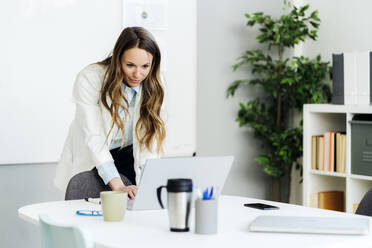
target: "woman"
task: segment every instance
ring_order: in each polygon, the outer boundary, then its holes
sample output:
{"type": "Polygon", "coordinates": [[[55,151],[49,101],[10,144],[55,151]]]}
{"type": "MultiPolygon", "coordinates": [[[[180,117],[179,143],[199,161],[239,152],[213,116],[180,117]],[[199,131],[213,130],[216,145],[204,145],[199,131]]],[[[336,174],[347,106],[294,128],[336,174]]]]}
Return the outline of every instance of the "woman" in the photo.
{"type": "MultiPolygon", "coordinates": [[[[135,196],[137,184],[145,161],[150,158],[158,158],[165,138],[165,126],[161,115],[161,111],[164,98],[164,91],[160,79],[160,66],[161,56],[159,48],[151,34],[143,28],[137,27],[130,27],[123,30],[115,45],[111,56],[102,61],[88,66],[79,73],[76,79],[73,91],[73,98],[76,105],[75,119],[71,125],[65,146],[57,168],[55,183],[59,189],[65,190],[71,177],[79,173],[88,173],[90,178],[94,176],[98,178],[102,184],[108,185],[112,190],[128,192],[130,199],[135,196]]],[[[88,185],[81,185],[82,188],[88,185]]]]}

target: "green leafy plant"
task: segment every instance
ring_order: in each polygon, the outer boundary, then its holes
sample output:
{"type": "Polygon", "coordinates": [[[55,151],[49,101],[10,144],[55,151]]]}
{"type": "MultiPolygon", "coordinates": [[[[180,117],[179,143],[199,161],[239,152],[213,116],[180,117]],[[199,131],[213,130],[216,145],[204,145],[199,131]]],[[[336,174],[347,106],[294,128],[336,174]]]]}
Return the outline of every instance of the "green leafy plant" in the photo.
{"type": "MultiPolygon", "coordinates": [[[[301,111],[304,103],[324,103],[330,101],[331,93],[327,81],[330,70],[329,62],[323,62],[320,55],[313,59],[305,57],[285,56],[285,52],[306,39],[316,40],[320,21],[317,10],[307,15],[308,6],[298,7],[287,4],[290,12],[276,19],[261,12],[252,15],[246,14],[247,26],[259,26],[259,34],[256,38],[259,43],[268,45],[268,53],[261,50],[249,50],[244,53],[233,66],[234,71],[244,66],[248,66],[255,78],[243,80],[237,80],[231,83],[227,90],[227,97],[232,96],[242,84],[257,85],[263,88],[266,97],[249,100],[247,104],[240,103],[240,109],[236,120],[240,126],[250,126],[254,131],[255,137],[261,140],[266,148],[264,153],[257,157],[256,161],[263,166],[263,172],[279,182],[275,184],[280,186],[280,180],[284,178],[290,179],[289,175],[293,165],[298,169],[302,169],[299,159],[302,155],[302,121],[295,127],[289,123],[289,114],[296,109],[301,111]]],[[[280,202],[280,194],[272,198],[280,202]]]]}

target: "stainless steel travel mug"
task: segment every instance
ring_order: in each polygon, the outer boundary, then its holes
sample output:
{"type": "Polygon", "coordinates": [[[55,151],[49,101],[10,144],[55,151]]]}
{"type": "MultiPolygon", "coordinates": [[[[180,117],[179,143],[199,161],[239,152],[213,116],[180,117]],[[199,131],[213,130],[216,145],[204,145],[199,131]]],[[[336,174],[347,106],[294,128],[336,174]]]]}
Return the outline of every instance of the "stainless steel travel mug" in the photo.
{"type": "Polygon", "coordinates": [[[166,186],[161,186],[157,188],[157,196],[161,207],[164,208],[161,198],[161,192],[162,188],[167,188],[167,198],[168,214],[170,226],[170,230],[174,232],[185,232],[189,231],[189,217],[191,209],[191,205],[192,189],[193,188],[191,179],[169,179],[166,186]]]}

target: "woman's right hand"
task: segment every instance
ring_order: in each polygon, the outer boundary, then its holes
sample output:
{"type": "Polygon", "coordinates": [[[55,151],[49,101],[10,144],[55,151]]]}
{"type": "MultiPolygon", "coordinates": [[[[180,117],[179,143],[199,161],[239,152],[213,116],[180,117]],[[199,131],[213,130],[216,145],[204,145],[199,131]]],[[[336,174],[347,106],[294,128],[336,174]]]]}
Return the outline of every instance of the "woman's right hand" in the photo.
{"type": "Polygon", "coordinates": [[[123,182],[120,178],[116,177],[115,176],[109,183],[110,188],[114,191],[119,191],[128,192],[128,197],[133,200],[136,194],[137,186],[133,185],[127,186],[125,186],[123,182]]]}

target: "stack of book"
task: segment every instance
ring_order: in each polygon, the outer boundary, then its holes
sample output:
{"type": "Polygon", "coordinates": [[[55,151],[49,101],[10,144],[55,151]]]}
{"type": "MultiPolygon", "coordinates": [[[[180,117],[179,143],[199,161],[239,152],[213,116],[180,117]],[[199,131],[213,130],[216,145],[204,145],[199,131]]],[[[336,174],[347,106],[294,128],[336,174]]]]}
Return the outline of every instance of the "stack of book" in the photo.
{"type": "Polygon", "coordinates": [[[344,197],[344,192],[342,191],[323,191],[325,192],[312,193],[311,196],[310,203],[310,207],[319,208],[323,209],[339,211],[343,212],[345,210],[344,197]]]}
{"type": "Polygon", "coordinates": [[[330,132],[326,132],[321,135],[312,136],[312,161],[311,165],[313,170],[318,170],[332,172],[336,172],[345,173],[346,161],[346,132],[336,132],[332,131],[330,132]]]}

